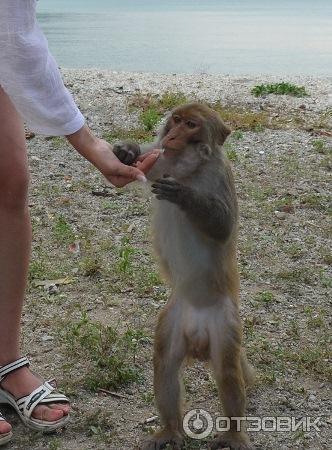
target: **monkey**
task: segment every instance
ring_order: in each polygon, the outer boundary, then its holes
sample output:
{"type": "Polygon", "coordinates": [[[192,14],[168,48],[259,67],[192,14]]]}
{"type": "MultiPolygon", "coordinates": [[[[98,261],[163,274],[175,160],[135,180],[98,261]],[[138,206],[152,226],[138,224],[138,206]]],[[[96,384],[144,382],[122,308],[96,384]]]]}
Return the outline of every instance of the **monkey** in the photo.
{"type": "Polygon", "coordinates": [[[245,387],[253,383],[254,371],[247,361],[242,344],[242,328],[239,312],[239,277],[237,263],[238,206],[234,180],[230,166],[222,147],[231,131],[216,112],[203,103],[192,103],[178,106],[172,111],[154,143],[143,148],[134,143],[126,142],[115,145],[113,150],[120,160],[128,164],[137,164],[141,154],[152,149],[164,149],[146,177],[152,182],[152,191],[156,199],[152,231],[155,249],[163,273],[171,288],[170,298],[158,317],[154,342],[154,393],[163,428],[142,443],[140,450],[157,450],[167,448],[180,449],[183,442],[182,401],[180,374],[185,361],[192,358],[209,362],[213,370],[225,416],[230,418],[230,430],[218,435],[211,443],[212,450],[229,447],[233,450],[248,450],[253,448],[245,431],[238,428],[232,417],[244,417],[246,398],[245,387]]]}

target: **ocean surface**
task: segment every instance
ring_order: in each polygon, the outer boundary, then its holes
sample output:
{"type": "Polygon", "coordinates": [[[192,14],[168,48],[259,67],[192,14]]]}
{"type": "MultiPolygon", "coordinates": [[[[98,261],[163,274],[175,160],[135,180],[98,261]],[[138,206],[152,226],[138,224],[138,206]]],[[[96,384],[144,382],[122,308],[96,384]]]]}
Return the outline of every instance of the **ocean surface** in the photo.
{"type": "Polygon", "coordinates": [[[101,0],[39,0],[38,5],[38,19],[48,38],[50,47],[60,66],[70,68],[104,68],[119,71],[134,71],[170,73],[274,74],[332,75],[332,0],[101,0]]]}

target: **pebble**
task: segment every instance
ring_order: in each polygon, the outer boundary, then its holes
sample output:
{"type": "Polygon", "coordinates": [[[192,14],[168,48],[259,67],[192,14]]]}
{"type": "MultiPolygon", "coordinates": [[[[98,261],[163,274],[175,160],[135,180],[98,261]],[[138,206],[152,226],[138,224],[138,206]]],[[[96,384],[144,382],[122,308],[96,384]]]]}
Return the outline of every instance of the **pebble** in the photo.
{"type": "Polygon", "coordinates": [[[286,217],[286,213],[281,211],[275,210],[277,211],[274,211],[275,216],[279,219],[284,220],[286,217]]]}
{"type": "Polygon", "coordinates": [[[50,295],[53,295],[59,292],[59,289],[57,285],[55,284],[50,284],[52,285],[45,286],[45,290],[47,290],[50,295]]]}

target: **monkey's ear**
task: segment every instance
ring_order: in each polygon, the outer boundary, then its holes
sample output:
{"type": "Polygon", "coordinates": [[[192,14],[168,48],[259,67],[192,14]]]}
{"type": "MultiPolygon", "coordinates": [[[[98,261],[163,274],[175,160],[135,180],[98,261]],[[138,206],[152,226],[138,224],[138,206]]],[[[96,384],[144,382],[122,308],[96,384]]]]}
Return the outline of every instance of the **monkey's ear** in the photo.
{"type": "Polygon", "coordinates": [[[163,122],[159,127],[158,131],[157,135],[158,134],[160,140],[166,136],[170,130],[171,126],[171,114],[168,114],[163,122]]]}
{"type": "Polygon", "coordinates": [[[213,153],[211,148],[208,144],[202,143],[200,143],[198,147],[198,151],[200,156],[202,159],[202,160],[206,160],[210,159],[210,158],[212,154],[213,153]]]}
{"type": "Polygon", "coordinates": [[[217,138],[218,145],[222,146],[228,136],[231,132],[231,130],[218,116],[217,138]]]}

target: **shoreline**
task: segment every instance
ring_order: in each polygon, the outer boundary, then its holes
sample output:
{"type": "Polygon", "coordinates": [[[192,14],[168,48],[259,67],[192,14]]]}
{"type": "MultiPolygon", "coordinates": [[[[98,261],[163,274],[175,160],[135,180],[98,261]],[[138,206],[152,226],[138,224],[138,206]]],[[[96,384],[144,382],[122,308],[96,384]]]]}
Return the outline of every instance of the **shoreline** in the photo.
{"type": "Polygon", "coordinates": [[[256,73],[245,72],[237,74],[219,72],[214,73],[204,72],[161,72],[137,70],[130,71],[126,70],[115,70],[117,69],[98,67],[68,67],[59,65],[59,70],[68,72],[72,71],[81,72],[79,71],[125,74],[151,75],[156,76],[172,76],[176,75],[183,76],[190,76],[194,77],[198,76],[202,76],[238,78],[238,79],[245,78],[257,79],[258,78],[283,78],[296,79],[300,78],[307,79],[324,79],[332,81],[332,75],[322,75],[311,73],[313,74],[286,74],[288,73],[274,74],[261,72],[256,74],[256,73]]]}

